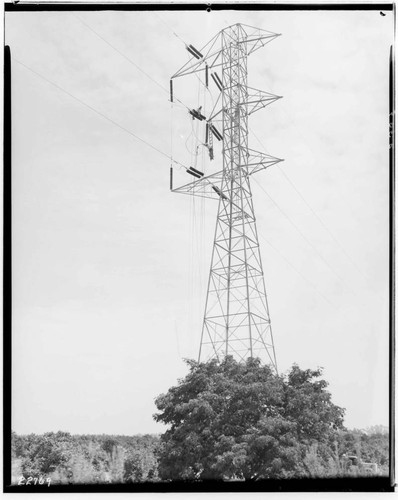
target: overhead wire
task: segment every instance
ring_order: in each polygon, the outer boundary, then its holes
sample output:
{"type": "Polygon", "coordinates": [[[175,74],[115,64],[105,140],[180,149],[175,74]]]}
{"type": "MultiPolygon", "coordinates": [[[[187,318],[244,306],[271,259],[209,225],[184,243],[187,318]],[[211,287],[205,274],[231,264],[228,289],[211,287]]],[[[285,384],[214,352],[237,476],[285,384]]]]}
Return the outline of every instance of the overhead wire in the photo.
{"type": "MultiPolygon", "coordinates": [[[[93,28],[79,17],[74,14],[70,14],[74,17],[99,38],[110,47],[131,64],[138,70],[169,95],[170,90],[165,87],[151,76],[136,63],[132,59],[126,55],[111,43],[102,35],[93,28]]],[[[190,109],[182,100],[173,93],[174,98],[183,106],[188,110],[190,109]]]]}
{"type": "Polygon", "coordinates": [[[166,27],[168,27],[175,37],[181,41],[185,46],[186,44],[182,38],[175,32],[169,24],[160,17],[156,11],[153,11],[153,12],[163,24],[165,24],[166,27]]]}
{"type": "Polygon", "coordinates": [[[278,164],[279,170],[287,181],[292,187],[300,198],[319,222],[343,253],[350,262],[365,279],[369,279],[367,277],[357,265],[355,262],[346,251],[344,247],[334,235],[319,216],[307,201],[287,174],[283,170],[278,164]]]}
{"type": "MultiPolygon", "coordinates": [[[[278,166],[280,171],[291,185],[302,200],[335,242],[337,244],[348,259],[363,276],[363,274],[341,244],[305,199],[293,182],[282,169],[278,166]]],[[[287,215],[262,187],[257,181],[256,181],[260,187],[295,228],[316,253],[318,256],[343,284],[354,292],[345,282],[341,277],[330,265],[311,242],[302,232],[298,227],[287,215]]],[[[166,22],[156,13],[155,13],[158,18],[172,33],[187,48],[187,42],[166,22]]],[[[214,108],[214,100],[211,92],[195,71],[195,75],[200,83],[210,95],[214,108]]],[[[85,23],[83,23],[113,48],[114,47],[85,23]]],[[[195,150],[195,168],[196,166],[199,145],[195,150]]],[[[262,143],[254,133],[252,132],[260,144],[264,147],[262,143]]],[[[192,131],[198,140],[198,138],[192,126],[192,131]]],[[[185,104],[180,101],[183,106],[189,109],[185,104]]],[[[115,49],[116,50],[127,59],[119,50],[115,49]]],[[[153,80],[149,75],[142,71],[147,76],[153,80]]],[[[133,63],[137,68],[141,70],[135,63],[133,63]]],[[[169,92],[163,86],[162,88],[167,92],[169,92]]],[[[219,96],[217,100],[218,103],[219,96]]]]}
{"type": "Polygon", "coordinates": [[[99,33],[93,28],[78,16],[72,13],[70,14],[82,24],[99,38],[106,44],[110,47],[142,73],[154,83],[167,93],[169,93],[168,89],[158,82],[140,67],[131,59],[111,43],[107,40],[99,33]]]}
{"type": "Polygon", "coordinates": [[[262,235],[261,235],[259,240],[266,242],[268,246],[270,246],[274,251],[276,253],[299,275],[305,282],[311,286],[314,290],[321,298],[335,309],[338,307],[328,299],[310,280],[289,261],[271,242],[262,235]]]}
{"type": "MultiPolygon", "coordinates": [[[[127,56],[93,28],[79,17],[74,14],[72,14],[76,19],[105,43],[114,50],[158,86],[167,93],[169,93],[169,90],[161,84],[145,71],[136,63],[129,57],[127,56]]],[[[200,88],[205,88],[204,97],[205,98],[206,90],[209,94],[211,99],[214,107],[214,100],[210,89],[206,86],[197,73],[194,73],[202,87],[199,87],[199,94],[200,92],[200,88]]],[[[183,43],[186,48],[187,42],[184,41],[181,36],[172,29],[170,25],[163,20],[159,15],[155,13],[156,15],[175,36],[183,43]]],[[[174,98],[189,112],[190,108],[182,102],[182,100],[178,98],[174,92],[173,93],[174,98]]],[[[197,138],[197,135],[194,130],[194,127],[192,127],[192,131],[197,138]]],[[[189,139],[188,137],[186,143],[189,139]]],[[[199,100],[198,105],[199,107],[199,100]]],[[[173,102],[172,107],[173,109],[173,102]]]]}
{"type": "MultiPolygon", "coordinates": [[[[203,222],[204,212],[203,197],[198,203],[193,195],[191,205],[192,209],[191,213],[193,232],[191,242],[191,254],[193,257],[191,264],[192,286],[191,298],[192,304],[191,314],[195,317],[199,317],[201,310],[201,306],[200,301],[195,301],[195,297],[194,290],[201,290],[202,286],[203,270],[203,254],[202,250],[203,244],[203,222]]],[[[201,122],[192,120],[192,162],[195,168],[199,168],[204,171],[203,164],[204,148],[202,147],[200,155],[199,149],[204,144],[198,135],[201,122]],[[200,157],[200,165],[197,165],[200,157]]],[[[201,103],[203,84],[198,80],[197,100],[196,107],[201,103]]],[[[203,108],[205,109],[205,93],[204,91],[203,102],[203,108]]],[[[193,194],[195,194],[195,184],[193,187],[193,194]]]]}
{"type": "MultiPolygon", "coordinates": [[[[197,73],[198,72],[194,72],[194,74],[200,84],[198,90],[198,96],[200,95],[200,89],[204,89],[203,96],[203,107],[206,111],[206,94],[208,93],[210,97],[213,109],[214,109],[215,105],[213,96],[211,91],[209,87],[205,85],[205,84],[197,73]]],[[[194,166],[196,169],[198,160],[200,146],[202,146],[202,167],[204,167],[204,142],[200,139],[195,131],[194,126],[192,126],[191,133],[193,133],[197,140],[197,145],[195,149],[195,157],[193,158],[194,166]]],[[[186,48],[188,47],[188,43],[157,13],[155,13],[156,16],[172,33],[184,46],[186,48]]],[[[201,206],[202,212],[202,218],[204,218],[204,206],[205,200],[203,197],[201,206]]],[[[205,45],[205,47],[210,44],[215,37],[205,45]]],[[[197,106],[199,107],[200,103],[200,99],[199,96],[197,106]]],[[[187,139],[185,143],[185,148],[187,149],[187,139]]],[[[193,192],[196,190],[193,188],[193,192]]],[[[204,168],[201,169],[204,171],[204,168]]]]}
{"type": "MultiPolygon", "coordinates": [[[[144,70],[140,66],[124,53],[114,45],[110,42],[102,35],[91,26],[78,16],[74,14],[70,14],[75,18],[83,25],[105,43],[131,64],[139,71],[143,74],[165,92],[169,95],[170,90],[156,80],[144,70]]],[[[173,92],[173,98],[179,103],[188,111],[191,109],[175,94],[177,93],[173,92]]],[[[166,23],[162,21],[183,44],[187,47],[187,43],[166,23]]],[[[195,75],[204,86],[204,84],[197,73],[195,75]]],[[[159,15],[155,13],[160,20],[162,20],[159,15]]]]}
{"type": "MultiPolygon", "coordinates": [[[[204,241],[205,231],[204,227],[205,225],[205,198],[201,196],[199,201],[200,219],[200,224],[199,229],[200,233],[199,240],[199,256],[198,260],[199,266],[198,270],[199,276],[199,288],[201,292],[201,297],[205,292],[204,288],[205,270],[205,261],[204,263],[205,249],[204,241]]],[[[205,150],[203,136],[200,141],[201,149],[200,166],[201,166],[200,170],[205,172],[205,150]]],[[[203,105],[205,112],[207,108],[206,96],[207,94],[206,87],[202,85],[201,87],[203,95],[203,105]]],[[[198,301],[198,310],[197,314],[200,316],[202,309],[202,303],[198,301]]]]}
{"type": "Polygon", "coordinates": [[[12,55],[12,60],[16,62],[40,78],[66,94],[73,99],[114,125],[136,139],[170,160],[174,163],[186,169],[189,169],[185,165],[172,158],[172,157],[155,146],[120,124],[114,120],[92,106],[62,87],[58,84],[52,81],[13,56],[12,55]]]}
{"type": "Polygon", "coordinates": [[[191,127],[191,131],[187,137],[185,141],[185,147],[189,154],[192,155],[192,149],[189,149],[187,144],[193,134],[193,123],[192,121],[191,127]]]}
{"type": "MultiPolygon", "coordinates": [[[[169,94],[169,89],[168,89],[156,80],[129,57],[125,54],[91,26],[78,16],[74,14],[71,15],[79,21],[79,22],[111,48],[143,74],[160,88],[168,94],[169,94]]],[[[173,33],[185,46],[187,46],[186,42],[166,23],[157,14],[157,16],[173,33]]],[[[183,106],[186,110],[190,111],[190,109],[173,91],[173,98],[183,106]]],[[[206,87],[199,76],[195,72],[195,75],[202,86],[206,87]]],[[[173,114],[173,101],[172,103],[171,114],[173,114]]],[[[207,89],[209,92],[212,98],[211,91],[207,89]]],[[[199,152],[195,150],[196,154],[199,152]]],[[[173,154],[170,155],[173,157],[173,154]]],[[[197,157],[194,159],[197,160],[197,157]]],[[[172,124],[172,117],[171,122],[172,124]]],[[[196,167],[196,160],[195,165],[196,167]]]]}
{"type": "MultiPolygon", "coordinates": [[[[190,223],[191,227],[191,241],[190,250],[191,260],[190,264],[191,274],[191,294],[190,298],[191,308],[191,329],[193,329],[194,317],[195,317],[194,304],[194,294],[196,278],[196,267],[194,264],[195,260],[195,252],[197,252],[197,242],[196,219],[196,215],[195,184],[193,187],[193,195],[191,198],[191,209],[190,213],[191,219],[190,223]]],[[[197,158],[195,125],[195,120],[191,119],[191,165],[197,166],[195,159],[197,158]]]]}
{"type": "MultiPolygon", "coordinates": [[[[322,260],[337,277],[347,286],[340,276],[333,269],[318,251],[293,222],[290,218],[288,218],[289,220],[299,232],[299,233],[316,252],[317,254],[322,260]]],[[[308,283],[321,295],[323,299],[331,305],[335,307],[324,295],[320,293],[312,283],[308,280],[277,250],[271,243],[267,242],[274,250],[279,253],[284,260],[308,283]]],[[[160,16],[156,14],[157,16],[186,47],[187,43],[173,30],[169,24],[164,21],[160,16]]],[[[214,100],[212,95],[210,91],[209,91],[212,101],[213,107],[213,111],[220,97],[219,95],[217,101],[214,105],[214,100]]],[[[203,87],[207,88],[197,73],[194,73],[203,87]]],[[[281,210],[279,206],[270,196],[268,193],[266,193],[275,205],[281,210]]],[[[192,131],[196,137],[198,140],[198,138],[193,128],[192,131]]],[[[258,184],[262,190],[265,191],[259,183],[258,184]]],[[[281,212],[287,217],[288,217],[283,211],[281,212]]],[[[255,136],[260,143],[262,144],[256,136],[255,136]]]]}
{"type": "MultiPolygon", "coordinates": [[[[174,106],[172,101],[171,103],[170,118],[170,154],[171,160],[173,157],[173,137],[174,135],[173,118],[174,114],[173,111],[174,106]]],[[[172,160],[170,163],[171,168],[173,165],[172,160]]],[[[172,189],[172,184],[171,187],[172,189]]]]}
{"type": "MultiPolygon", "coordinates": [[[[58,84],[50,80],[46,77],[13,56],[13,60],[40,78],[53,86],[106,120],[136,139],[170,160],[173,163],[188,170],[185,165],[172,158],[172,157],[155,146],[120,124],[81,99],[71,93],[58,84]]],[[[165,87],[160,84],[129,58],[86,23],[76,16],[75,16],[79,21],[114,50],[127,60],[152,81],[166,92],[170,92],[165,87]]],[[[327,266],[333,271],[340,280],[344,283],[341,277],[337,275],[333,269],[319,253],[309,240],[303,234],[287,215],[262,187],[261,184],[257,183],[260,187],[289,220],[304,238],[314,249],[327,266]]],[[[185,42],[174,31],[173,33],[185,44],[185,42]]],[[[183,102],[177,99],[185,108],[189,109],[183,102]]],[[[288,260],[284,258],[291,266],[293,265],[288,260]]],[[[197,79],[204,85],[200,78],[197,79]]]]}
{"type": "Polygon", "coordinates": [[[307,243],[314,251],[316,254],[328,268],[339,280],[342,283],[346,286],[346,288],[356,295],[356,293],[335,270],[323,256],[313,244],[305,235],[300,229],[297,225],[287,214],[271,196],[257,180],[255,177],[253,179],[259,187],[267,196],[284,216],[296,230],[298,233],[307,243]]]}
{"type": "MultiPolygon", "coordinates": [[[[358,266],[352,257],[348,253],[344,247],[341,243],[328,227],[322,219],[316,212],[302,194],[293,181],[278,163],[277,165],[278,171],[284,176],[285,180],[289,183],[296,193],[314,216],[322,226],[324,230],[328,233],[331,238],[348,260],[355,268],[361,275],[366,281],[368,278],[364,273],[358,266]]],[[[258,143],[262,146],[266,153],[268,153],[263,143],[254,132],[250,128],[250,131],[255,138],[257,139],[258,143]]]]}
{"type": "MultiPolygon", "coordinates": [[[[186,47],[188,46],[188,43],[179,35],[176,32],[171,26],[170,24],[169,24],[161,18],[159,14],[155,12],[156,17],[170,30],[175,37],[181,41],[185,48],[186,47]]],[[[214,103],[211,92],[209,89],[204,83],[197,73],[196,71],[194,74],[199,81],[205,88],[209,93],[211,97],[214,103]]]]}

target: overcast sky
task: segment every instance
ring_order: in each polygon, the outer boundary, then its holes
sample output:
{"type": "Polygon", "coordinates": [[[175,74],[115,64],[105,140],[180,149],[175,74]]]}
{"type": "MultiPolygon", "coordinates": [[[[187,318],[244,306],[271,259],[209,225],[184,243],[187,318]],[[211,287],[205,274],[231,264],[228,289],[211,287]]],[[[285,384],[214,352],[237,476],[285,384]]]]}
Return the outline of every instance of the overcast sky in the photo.
{"type": "MultiPolygon", "coordinates": [[[[182,40],[200,48],[221,29],[238,21],[284,35],[249,57],[249,85],[285,97],[250,118],[249,146],[285,159],[284,163],[257,174],[252,186],[279,371],[285,372],[296,362],[303,368],[323,367],[335,403],[346,408],[346,426],[359,428],[388,422],[388,66],[393,24],[392,13],[366,12],[244,12],[224,11],[211,13],[179,12],[6,13],[5,37],[12,53],[13,131],[13,430],[19,433],[58,431],[131,434],[163,431],[163,427],[153,421],[154,399],[188,372],[182,358],[197,358],[217,206],[217,202],[169,193],[169,160],[27,69],[19,61],[120,125],[184,164],[192,164],[195,138],[187,111],[177,104],[171,112],[167,91],[170,77],[189,59],[182,40]],[[89,28],[125,55],[119,54],[89,28]],[[156,82],[138,70],[136,64],[156,82]]],[[[178,79],[174,90],[189,105],[203,104],[196,79],[178,79]]],[[[218,150],[213,165],[201,151],[197,165],[207,171],[221,168],[221,156],[218,150]]],[[[188,182],[183,170],[176,172],[176,182],[188,182]]]]}

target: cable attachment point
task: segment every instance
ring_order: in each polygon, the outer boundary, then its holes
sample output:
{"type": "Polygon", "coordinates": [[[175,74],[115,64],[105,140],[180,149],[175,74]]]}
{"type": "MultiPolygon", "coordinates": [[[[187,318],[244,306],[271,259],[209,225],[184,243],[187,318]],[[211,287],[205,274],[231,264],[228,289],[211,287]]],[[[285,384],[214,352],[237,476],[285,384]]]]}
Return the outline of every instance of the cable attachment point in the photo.
{"type": "Polygon", "coordinates": [[[201,121],[206,120],[206,117],[201,113],[202,107],[201,105],[197,110],[193,109],[189,109],[188,111],[192,116],[194,120],[195,118],[201,121]]]}

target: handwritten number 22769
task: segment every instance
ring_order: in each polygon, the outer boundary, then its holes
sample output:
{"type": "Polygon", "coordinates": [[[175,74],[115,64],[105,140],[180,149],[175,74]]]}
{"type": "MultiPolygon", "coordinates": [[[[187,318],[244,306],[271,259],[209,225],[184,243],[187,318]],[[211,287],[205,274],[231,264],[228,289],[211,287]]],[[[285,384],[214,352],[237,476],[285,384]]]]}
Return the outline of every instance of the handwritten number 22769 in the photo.
{"type": "Polygon", "coordinates": [[[28,477],[27,479],[23,476],[21,476],[19,480],[18,485],[38,485],[36,484],[42,485],[46,483],[47,483],[49,487],[51,483],[51,478],[47,478],[45,479],[42,477],[28,477]]]}

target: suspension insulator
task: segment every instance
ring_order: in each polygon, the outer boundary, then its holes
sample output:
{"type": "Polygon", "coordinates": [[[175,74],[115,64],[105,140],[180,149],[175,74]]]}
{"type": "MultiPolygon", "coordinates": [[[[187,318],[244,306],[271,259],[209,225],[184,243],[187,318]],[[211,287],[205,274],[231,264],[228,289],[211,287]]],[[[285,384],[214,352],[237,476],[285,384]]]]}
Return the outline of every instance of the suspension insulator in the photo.
{"type": "Polygon", "coordinates": [[[220,91],[221,91],[223,90],[223,86],[221,81],[217,74],[215,72],[210,74],[213,80],[216,84],[220,91]]]}
{"type": "Polygon", "coordinates": [[[223,136],[220,133],[215,127],[213,124],[210,124],[210,128],[215,137],[220,141],[223,140],[223,136]]]}
{"type": "Polygon", "coordinates": [[[204,173],[198,170],[193,167],[190,167],[190,169],[194,172],[198,174],[202,177],[204,176],[204,173]]]}
{"type": "Polygon", "coordinates": [[[218,75],[217,72],[214,72],[214,75],[220,86],[223,88],[223,85],[222,81],[218,75]]]}
{"type": "Polygon", "coordinates": [[[228,199],[217,186],[212,185],[212,189],[223,199],[228,199]]]}
{"type": "Polygon", "coordinates": [[[197,178],[201,178],[203,176],[195,172],[192,168],[193,167],[190,167],[185,171],[189,174],[197,178]]]}
{"type": "Polygon", "coordinates": [[[186,46],[186,48],[195,58],[199,59],[203,58],[203,55],[194,47],[190,44],[189,46],[186,46]]]}
{"type": "Polygon", "coordinates": [[[189,114],[190,114],[195,118],[201,121],[205,120],[206,118],[205,116],[201,114],[198,110],[192,109],[193,110],[189,110],[189,114]]]}

